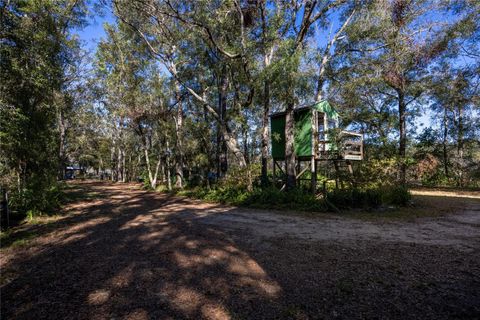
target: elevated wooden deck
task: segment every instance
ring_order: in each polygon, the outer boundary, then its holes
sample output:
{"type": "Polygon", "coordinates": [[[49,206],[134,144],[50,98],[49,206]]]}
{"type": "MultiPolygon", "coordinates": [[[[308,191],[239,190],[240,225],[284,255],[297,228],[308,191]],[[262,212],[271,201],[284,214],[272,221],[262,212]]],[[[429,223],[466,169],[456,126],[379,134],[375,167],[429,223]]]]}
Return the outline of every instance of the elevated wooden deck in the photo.
{"type": "Polygon", "coordinates": [[[363,135],[359,133],[347,131],[341,131],[341,147],[340,149],[342,158],[346,160],[363,160],[363,135]]]}
{"type": "Polygon", "coordinates": [[[318,150],[315,156],[316,160],[363,160],[363,134],[349,131],[342,131],[340,134],[340,140],[337,146],[336,150],[328,150],[326,146],[332,143],[328,140],[318,140],[318,150]]]}

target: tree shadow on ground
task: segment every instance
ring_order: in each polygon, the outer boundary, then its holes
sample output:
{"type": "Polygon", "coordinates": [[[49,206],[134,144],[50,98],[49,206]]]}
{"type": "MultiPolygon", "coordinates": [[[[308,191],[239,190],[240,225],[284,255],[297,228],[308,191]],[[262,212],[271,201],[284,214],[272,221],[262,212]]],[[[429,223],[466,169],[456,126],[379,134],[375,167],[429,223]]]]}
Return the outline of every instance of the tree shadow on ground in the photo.
{"type": "Polygon", "coordinates": [[[228,230],[208,223],[209,217],[234,209],[173,196],[123,188],[118,185],[91,183],[89,187],[101,193],[101,199],[80,202],[69,208],[75,213],[58,222],[57,228],[46,231],[33,248],[25,250],[2,262],[2,273],[12,273],[12,279],[2,286],[2,316],[6,319],[183,319],[268,319],[367,318],[401,319],[415,317],[430,318],[472,318],[480,309],[478,251],[466,256],[450,250],[418,246],[414,247],[395,244],[382,245],[363,243],[347,246],[330,242],[305,242],[287,238],[252,239],[247,229],[228,230]]]}
{"type": "MultiPolygon", "coordinates": [[[[189,201],[168,196],[135,191],[126,196],[124,192],[105,190],[102,196],[109,202],[92,202],[76,209],[82,214],[76,214],[59,222],[53,243],[46,242],[38,252],[19,256],[6,264],[5,269],[15,269],[17,277],[2,288],[2,314],[7,318],[135,318],[229,318],[237,312],[248,316],[248,310],[255,310],[255,315],[260,315],[253,305],[262,305],[264,317],[271,313],[281,289],[247,253],[236,246],[229,236],[217,230],[192,221],[199,218],[196,213],[182,209],[189,201]]],[[[209,210],[215,210],[214,206],[209,206],[209,210]]]]}

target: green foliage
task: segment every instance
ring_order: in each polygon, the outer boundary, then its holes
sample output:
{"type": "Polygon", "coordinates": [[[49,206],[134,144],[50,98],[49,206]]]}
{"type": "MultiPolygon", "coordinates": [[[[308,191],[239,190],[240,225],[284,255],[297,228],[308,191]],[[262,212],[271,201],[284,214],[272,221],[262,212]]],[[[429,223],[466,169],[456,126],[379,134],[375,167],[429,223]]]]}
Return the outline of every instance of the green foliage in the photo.
{"type": "Polygon", "coordinates": [[[74,6],[63,5],[55,1],[12,1],[3,6],[1,23],[2,37],[0,49],[0,172],[2,176],[1,183],[10,193],[10,205],[15,214],[32,216],[49,211],[58,206],[60,194],[56,182],[59,160],[58,154],[59,146],[56,128],[59,105],[63,104],[66,99],[64,92],[66,85],[66,73],[73,63],[73,54],[78,48],[78,41],[70,35],[70,28],[82,24],[85,11],[84,1],[77,1],[74,6]]]}
{"type": "Polygon", "coordinates": [[[265,188],[256,188],[250,192],[232,187],[219,187],[214,189],[198,188],[191,190],[178,192],[179,194],[213,202],[258,208],[283,209],[319,212],[326,212],[328,209],[324,202],[308,192],[300,189],[296,189],[288,192],[285,192],[273,187],[265,188]]]}
{"type": "Polygon", "coordinates": [[[410,193],[406,187],[399,185],[394,185],[396,186],[391,186],[382,190],[382,202],[386,204],[389,204],[399,206],[406,206],[411,201],[412,197],[411,193],[410,193]]]}
{"type": "Polygon", "coordinates": [[[328,211],[328,208],[322,199],[316,199],[316,196],[307,191],[298,188],[287,192],[282,191],[273,187],[262,189],[256,189],[248,196],[243,204],[249,206],[260,208],[270,208],[287,209],[304,211],[323,212],[328,211]]]}
{"type": "Polygon", "coordinates": [[[20,247],[26,245],[33,239],[38,236],[34,231],[30,231],[16,232],[14,233],[10,231],[12,230],[9,230],[5,231],[1,231],[0,236],[0,247],[2,248],[15,247],[20,247]]]}
{"type": "MultiPolygon", "coordinates": [[[[317,89],[342,112],[342,126],[365,132],[365,153],[368,160],[356,163],[354,179],[348,173],[340,177],[349,187],[345,190],[334,190],[327,185],[329,202],[340,207],[376,207],[382,204],[406,205],[410,196],[407,190],[396,187],[401,164],[407,166],[407,181],[429,185],[479,186],[480,180],[480,146],[478,142],[478,56],[474,54],[479,44],[478,7],[467,2],[452,6],[445,2],[374,1],[366,3],[342,1],[261,1],[254,5],[229,1],[116,1],[113,9],[118,20],[104,26],[106,36],[100,42],[91,66],[95,68],[94,78],[85,78],[79,71],[80,43],[71,32],[72,27],[84,24],[88,1],[2,1],[0,64],[0,184],[9,190],[12,210],[31,217],[54,210],[63,199],[55,177],[69,158],[77,164],[102,171],[109,169],[113,180],[135,180],[141,175],[146,188],[152,189],[154,175],[173,178],[184,174],[189,186],[214,185],[212,189],[198,188],[186,192],[203,199],[240,205],[318,211],[326,210],[325,202],[300,188],[286,192],[260,186],[260,157],[267,158],[268,147],[260,138],[268,125],[268,113],[289,105],[296,107],[311,103],[317,89]],[[420,112],[425,107],[434,111],[437,123],[414,140],[407,139],[420,112]],[[354,9],[355,14],[345,29],[336,31],[327,27],[337,25],[354,9]],[[432,25],[428,15],[450,17],[441,24],[432,25]],[[332,36],[329,47],[317,36],[323,32],[332,36]],[[405,136],[398,140],[401,122],[405,124],[405,136]],[[227,173],[218,182],[212,172],[227,173]]],[[[320,183],[333,177],[326,169],[320,183]]],[[[336,141],[339,133],[333,129],[329,139],[336,141]]],[[[297,186],[308,186],[309,182],[298,181],[297,186]]],[[[280,136],[272,130],[272,141],[280,136]]],[[[161,184],[156,190],[166,191],[161,184]]]]}
{"type": "Polygon", "coordinates": [[[406,187],[398,186],[384,186],[377,188],[371,188],[361,189],[357,188],[349,189],[338,189],[328,192],[327,199],[332,203],[339,208],[375,208],[384,205],[406,206],[411,199],[411,195],[406,187]]]}
{"type": "Polygon", "coordinates": [[[224,178],[219,181],[219,186],[226,189],[236,189],[246,191],[252,186],[260,186],[261,166],[258,164],[249,165],[244,168],[236,167],[238,168],[231,168],[228,174],[224,178]]]}
{"type": "Polygon", "coordinates": [[[367,161],[363,161],[358,169],[355,173],[355,180],[361,185],[365,187],[372,188],[379,188],[386,185],[393,184],[397,181],[399,164],[397,158],[385,158],[381,159],[371,159],[367,161]]]}
{"type": "Polygon", "coordinates": [[[336,189],[332,191],[327,193],[327,199],[337,207],[340,208],[374,208],[379,206],[382,202],[382,197],[381,192],[377,189],[371,189],[361,190],[356,188],[354,189],[349,189],[345,190],[341,189],[336,189]]]}
{"type": "Polygon", "coordinates": [[[178,194],[213,202],[250,207],[270,209],[281,209],[318,212],[325,212],[331,209],[329,203],[340,209],[357,208],[376,208],[382,205],[404,206],[408,204],[411,199],[411,195],[407,188],[399,186],[385,186],[378,188],[369,188],[361,189],[357,188],[345,189],[335,189],[328,191],[327,195],[328,203],[307,191],[299,188],[286,192],[274,187],[261,188],[257,187],[252,192],[236,188],[232,186],[226,187],[225,186],[212,189],[202,188],[180,191],[178,194]]]}
{"type": "Polygon", "coordinates": [[[12,210],[21,216],[23,214],[30,219],[36,216],[47,214],[53,214],[66,199],[62,185],[54,181],[47,181],[36,179],[30,179],[28,184],[22,193],[14,192],[11,194],[10,203],[12,210]],[[38,190],[42,190],[42,192],[38,192],[38,190]]]}

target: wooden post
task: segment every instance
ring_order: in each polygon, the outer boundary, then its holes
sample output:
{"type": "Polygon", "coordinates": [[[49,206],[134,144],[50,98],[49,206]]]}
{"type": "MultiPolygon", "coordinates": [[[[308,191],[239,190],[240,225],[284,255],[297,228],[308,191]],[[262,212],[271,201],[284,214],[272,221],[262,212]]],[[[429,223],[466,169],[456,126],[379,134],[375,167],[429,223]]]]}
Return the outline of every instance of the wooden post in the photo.
{"type": "Polygon", "coordinates": [[[352,162],[349,160],[346,161],[348,168],[348,169],[350,176],[351,185],[355,188],[356,188],[356,183],[355,178],[353,174],[353,169],[352,162]]]}
{"type": "Polygon", "coordinates": [[[353,175],[353,169],[352,164],[350,160],[346,160],[346,165],[347,163],[349,173],[352,175],[353,175]]]}

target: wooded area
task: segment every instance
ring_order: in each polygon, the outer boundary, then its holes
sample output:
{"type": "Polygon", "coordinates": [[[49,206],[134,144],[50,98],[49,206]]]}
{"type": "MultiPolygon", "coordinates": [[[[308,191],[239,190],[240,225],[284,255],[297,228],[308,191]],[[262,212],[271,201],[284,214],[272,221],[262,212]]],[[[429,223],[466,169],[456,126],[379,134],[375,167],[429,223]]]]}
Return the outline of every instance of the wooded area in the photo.
{"type": "MultiPolygon", "coordinates": [[[[166,190],[194,190],[195,194],[240,203],[250,196],[263,203],[290,194],[306,194],[310,185],[296,180],[299,172],[294,144],[294,109],[327,100],[340,115],[338,129],[358,132],[363,135],[363,160],[354,163],[353,176],[346,177],[342,190],[332,191],[332,201],[337,205],[357,193],[413,184],[480,188],[480,3],[475,0],[450,1],[376,0],[371,1],[315,0],[291,1],[253,1],[107,0],[103,1],[69,0],[4,1],[0,2],[1,21],[0,34],[0,184],[8,192],[10,209],[19,215],[49,213],[60,201],[59,181],[64,179],[67,166],[79,167],[83,176],[120,182],[143,181],[147,188],[166,190]],[[285,191],[279,192],[272,175],[270,114],[285,111],[285,191]],[[116,18],[114,23],[104,25],[106,34],[94,52],[89,52],[76,34],[96,14],[110,10],[116,18]]],[[[332,181],[338,178],[333,166],[326,165],[315,178],[329,190],[334,188],[332,181]]],[[[283,201],[299,201],[297,195],[283,201]]]]}

